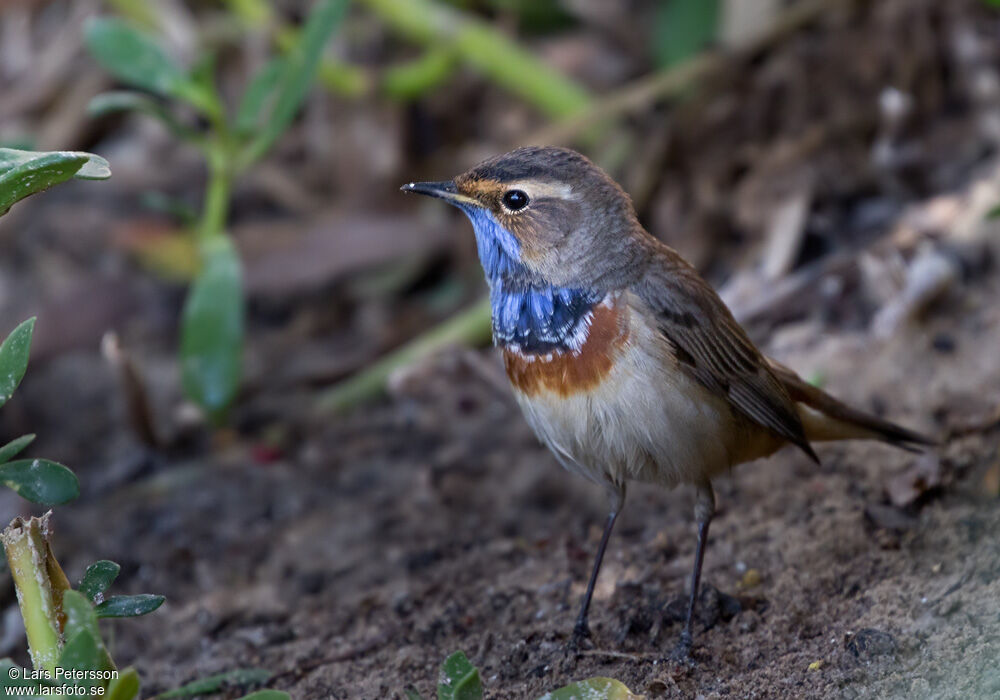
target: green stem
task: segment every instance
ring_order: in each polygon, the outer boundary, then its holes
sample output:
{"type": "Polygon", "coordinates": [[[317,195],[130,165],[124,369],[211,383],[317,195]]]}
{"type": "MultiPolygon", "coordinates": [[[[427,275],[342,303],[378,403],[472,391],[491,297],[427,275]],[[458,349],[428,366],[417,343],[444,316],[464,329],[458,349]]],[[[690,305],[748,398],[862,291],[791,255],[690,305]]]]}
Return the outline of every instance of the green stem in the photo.
{"type": "Polygon", "coordinates": [[[490,311],[489,299],[484,299],[465,311],[458,314],[440,324],[431,330],[383,357],[358,373],[339,383],[319,396],[317,407],[322,412],[338,412],[364,402],[381,394],[384,390],[387,381],[393,372],[447,346],[461,344],[473,345],[487,343],[491,336],[490,311]]]}
{"type": "Polygon", "coordinates": [[[456,66],[455,54],[452,49],[431,47],[421,57],[415,60],[389,67],[381,75],[381,88],[384,93],[396,99],[414,99],[428,92],[451,77],[456,66]]]}
{"type": "Polygon", "coordinates": [[[333,58],[326,58],[320,64],[317,71],[317,78],[321,84],[336,95],[351,98],[361,97],[369,93],[372,87],[373,79],[370,73],[361,68],[333,58]]]}
{"type": "Polygon", "coordinates": [[[48,547],[46,543],[47,515],[42,519],[32,518],[27,521],[17,518],[0,534],[6,553],[27,635],[32,662],[35,669],[44,669],[53,674],[60,654],[59,610],[47,564],[48,547]]]}
{"type": "Polygon", "coordinates": [[[209,176],[203,206],[202,215],[199,222],[198,229],[199,242],[203,244],[214,237],[221,234],[225,228],[231,187],[231,174],[228,167],[227,157],[220,147],[216,145],[209,152],[209,176]]]}

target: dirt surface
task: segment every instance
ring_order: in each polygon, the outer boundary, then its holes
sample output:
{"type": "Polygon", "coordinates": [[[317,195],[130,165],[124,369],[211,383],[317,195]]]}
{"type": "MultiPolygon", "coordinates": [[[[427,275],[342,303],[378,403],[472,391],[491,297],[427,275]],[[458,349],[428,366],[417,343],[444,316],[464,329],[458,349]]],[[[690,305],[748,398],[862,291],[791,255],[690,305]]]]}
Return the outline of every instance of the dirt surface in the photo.
{"type": "MultiPolygon", "coordinates": [[[[657,102],[629,116],[594,158],[628,152],[612,171],[635,198],[642,221],[706,272],[767,352],[838,397],[941,439],[941,448],[920,456],[869,443],[819,445],[820,468],[790,449],[719,480],[691,668],[665,660],[678,637],[695,542],[692,493],[633,486],[608,552],[591,611],[592,640],[579,654],[565,650],[606,513],[601,490],[562,470],[526,427],[492,351],[451,350],[394,378],[391,396],[338,416],[315,414],[318,391],[481,296],[483,285],[467,223],[434,202],[424,210],[395,191],[402,181],[450,176],[545,124],[508,95],[471,74],[410,105],[318,96],[261,177],[240,184],[230,222],[247,271],[249,304],[245,386],[228,426],[216,432],[194,419],[180,395],[175,352],[184,284],[150,271],[142,251],[177,233],[177,223],[141,208],[142,193],[159,189],[196,202],[203,171],[192,155],[140,121],[81,125],[58,146],[91,149],[110,158],[116,175],[107,183],[71,183],[14,207],[0,229],[0,319],[4,327],[39,313],[29,375],[0,416],[0,440],[37,431],[33,453],[66,462],[81,478],[82,498],[55,510],[55,551],[73,581],[97,558],[123,565],[115,593],[164,593],[168,602],[151,617],[105,624],[117,664],[138,667],[146,697],[202,676],[253,665],[275,673],[269,685],[301,698],[400,699],[407,684],[433,698],[441,660],[459,648],[479,667],[489,698],[535,698],[569,681],[598,675],[617,678],[648,698],[1000,698],[1000,317],[1000,221],[984,217],[1000,200],[999,17],[979,1],[886,0],[837,4],[817,21],[744,58],[670,108],[657,102]],[[145,448],[129,425],[120,379],[97,350],[106,330],[116,329],[147,390],[162,445],[145,448]],[[924,255],[952,271],[928,308],[898,327],[883,322],[924,255]],[[776,214],[801,198],[806,210],[775,278],[759,274],[774,250],[776,214]]],[[[619,71],[589,83],[603,91],[648,72],[650,67],[587,24],[576,33],[533,47],[540,53],[619,71]]],[[[2,572],[0,654],[27,664],[12,586],[2,572]]],[[[647,3],[617,3],[607,22],[633,37],[644,17],[621,9],[647,3]]],[[[2,490],[0,514],[40,512],[2,490]]],[[[83,58],[67,62],[66,81],[96,69],[83,58]]],[[[411,55],[386,39],[387,63],[411,55]]]]}
{"type": "Polygon", "coordinates": [[[114,635],[115,656],[123,664],[136,663],[150,693],[236,666],[263,666],[278,674],[272,684],[300,698],[390,698],[410,683],[432,697],[440,660],[462,648],[480,669],[490,698],[532,698],[567,681],[597,675],[617,677],[648,697],[833,697],[988,698],[1000,694],[1000,552],[994,536],[1000,526],[1000,503],[983,490],[984,472],[996,467],[1000,427],[978,426],[1000,395],[1000,353],[982,353],[982,347],[1000,347],[999,276],[993,275],[949,303],[962,307],[963,314],[937,313],[885,344],[846,334],[812,335],[786,344],[779,357],[806,374],[821,369],[834,393],[937,435],[972,424],[971,434],[949,440],[939,452],[944,483],[907,510],[885,505],[884,484],[925,457],[871,444],[825,446],[819,469],[792,450],[740,468],[719,483],[720,514],[713,522],[692,669],[663,661],[676,638],[694,543],[690,493],[633,487],[599,582],[592,614],[593,646],[574,656],[564,650],[600,530],[604,504],[599,490],[563,472],[534,439],[511,399],[492,382],[496,365],[450,353],[408,379],[404,398],[324,424],[284,455],[220,446],[210,462],[175,463],[109,499],[92,496],[60,510],[57,544],[72,578],[95,557],[121,561],[125,590],[163,592],[170,599],[154,619],[118,623],[114,635]]]}

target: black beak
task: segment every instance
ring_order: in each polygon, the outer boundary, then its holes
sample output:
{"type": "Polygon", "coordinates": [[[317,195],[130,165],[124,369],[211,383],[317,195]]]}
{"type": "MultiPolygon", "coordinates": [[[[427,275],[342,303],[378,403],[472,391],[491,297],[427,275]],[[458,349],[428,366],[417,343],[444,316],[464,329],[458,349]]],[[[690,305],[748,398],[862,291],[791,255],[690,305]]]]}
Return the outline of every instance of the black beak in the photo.
{"type": "Polygon", "coordinates": [[[475,200],[460,193],[457,188],[454,181],[450,181],[409,183],[399,188],[404,192],[409,192],[421,194],[441,199],[454,204],[477,204],[475,200]]]}

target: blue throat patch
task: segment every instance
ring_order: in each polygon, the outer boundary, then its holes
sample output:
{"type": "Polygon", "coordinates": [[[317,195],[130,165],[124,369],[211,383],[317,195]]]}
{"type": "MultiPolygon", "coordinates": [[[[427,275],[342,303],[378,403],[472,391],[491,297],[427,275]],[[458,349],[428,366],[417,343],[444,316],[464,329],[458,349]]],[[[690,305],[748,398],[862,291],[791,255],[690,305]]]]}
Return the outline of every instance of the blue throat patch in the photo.
{"type": "Polygon", "coordinates": [[[502,346],[514,346],[522,352],[539,354],[557,350],[577,349],[569,345],[578,326],[603,296],[593,290],[552,286],[532,281],[532,274],[520,261],[520,245],[516,238],[499,223],[488,210],[473,206],[460,206],[473,224],[479,257],[490,288],[493,333],[496,344],[502,346]]]}

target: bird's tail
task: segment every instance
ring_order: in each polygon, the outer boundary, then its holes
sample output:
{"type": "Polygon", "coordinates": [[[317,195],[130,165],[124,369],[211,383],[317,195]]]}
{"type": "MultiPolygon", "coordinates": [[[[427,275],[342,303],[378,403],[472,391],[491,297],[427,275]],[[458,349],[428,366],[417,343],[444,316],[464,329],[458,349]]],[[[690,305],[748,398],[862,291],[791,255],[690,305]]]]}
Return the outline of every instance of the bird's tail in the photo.
{"type": "Polygon", "coordinates": [[[872,439],[879,440],[910,451],[918,451],[919,446],[929,446],[938,444],[929,437],[851,407],[803,380],[791,370],[771,360],[772,369],[783,384],[791,399],[796,402],[807,438],[810,442],[855,439],[872,439]]]}

